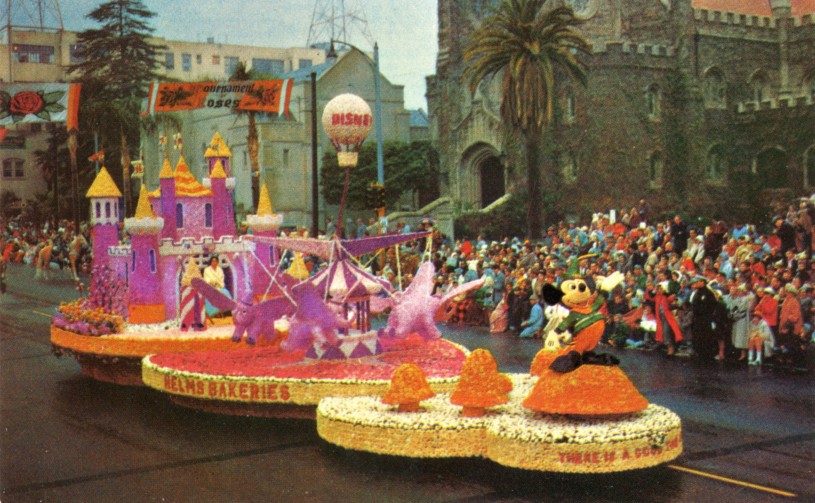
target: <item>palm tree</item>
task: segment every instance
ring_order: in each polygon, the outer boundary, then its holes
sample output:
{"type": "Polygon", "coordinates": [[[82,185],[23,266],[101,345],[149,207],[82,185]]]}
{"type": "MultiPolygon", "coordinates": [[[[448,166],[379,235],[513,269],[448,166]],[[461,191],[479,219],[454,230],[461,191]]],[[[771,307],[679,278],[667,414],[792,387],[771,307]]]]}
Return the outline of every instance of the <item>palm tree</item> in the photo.
{"type": "MultiPolygon", "coordinates": [[[[256,119],[256,112],[252,111],[235,111],[239,114],[247,116],[247,149],[250,161],[252,186],[252,202],[255,206],[258,200],[260,183],[259,180],[260,173],[259,158],[259,137],[256,119]]],[[[230,77],[230,81],[245,81],[254,80],[257,76],[254,70],[247,70],[245,62],[239,61],[230,77]]]]}
{"type": "Polygon", "coordinates": [[[578,54],[590,54],[589,45],[574,28],[579,23],[570,7],[545,8],[548,0],[503,0],[494,13],[483,21],[473,33],[464,51],[464,58],[467,65],[462,76],[473,92],[484,79],[502,73],[501,119],[524,138],[528,196],[527,219],[527,234],[530,239],[540,237],[542,217],[541,210],[540,134],[551,121],[553,113],[553,95],[555,88],[556,68],[562,68],[585,86],[587,79],[586,65],[578,58],[578,54]]]}

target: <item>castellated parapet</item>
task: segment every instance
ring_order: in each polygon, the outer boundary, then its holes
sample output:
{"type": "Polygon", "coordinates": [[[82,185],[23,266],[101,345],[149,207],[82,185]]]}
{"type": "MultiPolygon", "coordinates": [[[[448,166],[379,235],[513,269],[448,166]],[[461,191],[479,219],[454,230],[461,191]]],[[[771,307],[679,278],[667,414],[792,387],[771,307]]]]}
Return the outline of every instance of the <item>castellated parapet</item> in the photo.
{"type": "Polygon", "coordinates": [[[182,238],[175,242],[171,239],[166,238],[161,240],[159,246],[159,252],[161,256],[179,256],[202,255],[214,253],[240,253],[254,250],[254,243],[248,240],[243,240],[242,237],[224,236],[216,240],[209,237],[198,239],[187,237],[182,238]]]}
{"type": "Polygon", "coordinates": [[[812,96],[802,96],[800,97],[778,98],[766,100],[761,102],[751,101],[741,102],[736,105],[736,111],[739,113],[745,113],[784,109],[802,108],[815,105],[815,101],[812,96]]]}

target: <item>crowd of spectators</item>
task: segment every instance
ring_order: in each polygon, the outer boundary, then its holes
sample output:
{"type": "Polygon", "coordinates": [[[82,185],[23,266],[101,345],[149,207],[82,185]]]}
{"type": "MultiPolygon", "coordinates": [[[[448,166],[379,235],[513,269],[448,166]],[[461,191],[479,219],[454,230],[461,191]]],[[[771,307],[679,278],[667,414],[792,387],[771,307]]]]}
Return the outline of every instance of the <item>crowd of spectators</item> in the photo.
{"type": "MultiPolygon", "coordinates": [[[[513,331],[521,336],[530,336],[529,325],[539,315],[531,309],[540,301],[545,283],[557,286],[568,277],[570,263],[577,260],[580,274],[593,289],[598,279],[619,270],[625,276],[624,282],[610,293],[606,307],[607,325],[603,345],[647,349],[662,348],[668,355],[691,356],[705,360],[730,358],[759,365],[774,355],[775,361],[802,367],[815,330],[815,262],[812,258],[815,203],[804,198],[772,219],[772,227],[764,230],[748,224],[713,221],[703,227],[689,224],[679,214],[668,220],[653,219],[645,200],[636,207],[616,214],[595,214],[590,223],[563,222],[548,228],[545,237],[534,242],[519,238],[459,240],[442,244],[432,255],[437,271],[437,292],[443,292],[470,279],[485,277],[485,287],[460,300],[451,322],[490,325],[493,332],[513,331]]],[[[541,336],[542,329],[531,335],[541,336]]]]}
{"type": "Polygon", "coordinates": [[[8,219],[0,219],[0,268],[4,271],[7,264],[26,264],[32,266],[35,271],[34,278],[40,280],[46,280],[59,275],[77,280],[82,272],[87,273],[90,267],[91,251],[90,245],[91,230],[87,224],[80,224],[80,229],[77,233],[73,222],[68,220],[60,220],[55,217],[48,220],[41,225],[35,225],[19,215],[8,219]]]}

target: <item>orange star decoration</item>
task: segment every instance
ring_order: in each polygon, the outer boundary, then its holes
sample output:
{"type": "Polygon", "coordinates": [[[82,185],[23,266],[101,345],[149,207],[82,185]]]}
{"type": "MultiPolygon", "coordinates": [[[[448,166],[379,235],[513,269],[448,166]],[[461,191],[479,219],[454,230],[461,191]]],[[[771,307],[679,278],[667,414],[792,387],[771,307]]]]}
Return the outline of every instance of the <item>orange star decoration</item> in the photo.
{"type": "Polygon", "coordinates": [[[388,390],[382,398],[382,402],[389,405],[398,405],[398,412],[415,412],[420,409],[419,404],[421,401],[435,396],[428,383],[424,372],[420,367],[414,364],[408,363],[401,365],[395,370],[391,379],[391,384],[388,390]]]}
{"type": "Polygon", "coordinates": [[[458,384],[450,399],[451,404],[463,406],[462,415],[468,417],[479,417],[484,415],[485,408],[506,403],[509,399],[508,394],[513,388],[511,381],[508,377],[498,372],[498,367],[493,355],[486,349],[476,349],[468,357],[463,366],[458,384]]]}

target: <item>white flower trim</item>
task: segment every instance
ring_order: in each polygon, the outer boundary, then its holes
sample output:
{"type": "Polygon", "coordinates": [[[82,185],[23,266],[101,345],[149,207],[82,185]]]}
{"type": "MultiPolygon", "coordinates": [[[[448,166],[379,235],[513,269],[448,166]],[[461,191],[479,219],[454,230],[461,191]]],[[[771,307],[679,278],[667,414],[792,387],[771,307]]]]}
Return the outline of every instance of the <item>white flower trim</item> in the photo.
{"type": "Polygon", "coordinates": [[[154,234],[159,232],[163,229],[164,223],[164,219],[161,217],[149,218],[137,218],[126,218],[124,221],[125,228],[132,234],[154,234]]]}
{"type": "Polygon", "coordinates": [[[255,231],[266,231],[279,229],[282,224],[285,216],[281,213],[280,214],[264,215],[260,215],[250,214],[246,216],[247,225],[255,231]]]}

